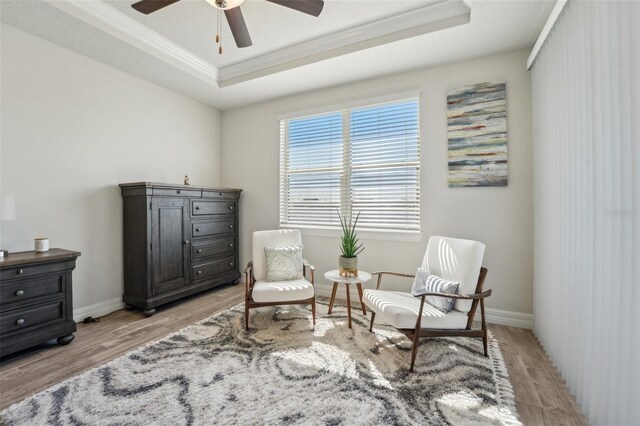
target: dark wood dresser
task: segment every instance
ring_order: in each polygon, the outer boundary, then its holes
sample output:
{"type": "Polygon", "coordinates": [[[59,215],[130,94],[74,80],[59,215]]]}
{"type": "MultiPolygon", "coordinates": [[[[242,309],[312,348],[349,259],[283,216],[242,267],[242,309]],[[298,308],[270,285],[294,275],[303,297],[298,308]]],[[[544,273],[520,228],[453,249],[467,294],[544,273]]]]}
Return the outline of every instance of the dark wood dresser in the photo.
{"type": "Polygon", "coordinates": [[[146,316],[153,315],[158,306],[225,283],[236,282],[240,277],[238,257],[238,203],[241,189],[215,188],[140,182],[120,184],[123,198],[124,289],[123,299],[128,310],[138,306],[146,316]]]}
{"type": "Polygon", "coordinates": [[[37,253],[33,251],[11,253],[6,257],[0,259],[0,356],[4,356],[55,338],[61,346],[70,343],[74,338],[73,334],[76,330],[76,324],[73,320],[72,287],[72,275],[79,252],[55,248],[43,253],[37,253]]]}

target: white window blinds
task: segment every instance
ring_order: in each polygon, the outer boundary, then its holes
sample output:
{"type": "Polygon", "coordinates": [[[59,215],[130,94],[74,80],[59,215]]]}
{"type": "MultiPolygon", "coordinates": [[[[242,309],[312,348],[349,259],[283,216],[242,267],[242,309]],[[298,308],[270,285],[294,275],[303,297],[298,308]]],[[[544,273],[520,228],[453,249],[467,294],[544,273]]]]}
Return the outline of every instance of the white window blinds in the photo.
{"type": "Polygon", "coordinates": [[[417,97],[388,103],[345,109],[320,115],[284,119],[280,121],[280,226],[335,227],[339,226],[338,211],[346,216],[360,214],[359,229],[407,231],[419,231],[419,173],[420,161],[419,138],[419,106],[417,97]]]}

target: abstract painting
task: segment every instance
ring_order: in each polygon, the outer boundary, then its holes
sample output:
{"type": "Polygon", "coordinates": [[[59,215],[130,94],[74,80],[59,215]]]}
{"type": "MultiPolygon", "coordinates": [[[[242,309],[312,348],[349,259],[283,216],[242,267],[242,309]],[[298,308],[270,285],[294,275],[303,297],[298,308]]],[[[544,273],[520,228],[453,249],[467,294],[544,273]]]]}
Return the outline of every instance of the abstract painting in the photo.
{"type": "Polygon", "coordinates": [[[508,181],[507,164],[506,84],[505,82],[487,82],[450,90],[447,95],[448,145],[448,182],[451,187],[506,186],[508,181]]]}

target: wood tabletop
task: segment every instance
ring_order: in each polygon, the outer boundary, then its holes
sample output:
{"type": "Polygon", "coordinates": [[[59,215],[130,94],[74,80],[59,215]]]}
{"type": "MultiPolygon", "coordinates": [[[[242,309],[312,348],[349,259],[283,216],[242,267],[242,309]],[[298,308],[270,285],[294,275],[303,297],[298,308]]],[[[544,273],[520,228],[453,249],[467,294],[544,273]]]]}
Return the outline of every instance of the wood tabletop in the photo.
{"type": "Polygon", "coordinates": [[[59,248],[53,248],[48,251],[43,253],[38,253],[34,251],[11,252],[6,256],[0,259],[0,269],[18,265],[23,265],[47,262],[75,258],[79,257],[81,253],[76,251],[59,248]]]}

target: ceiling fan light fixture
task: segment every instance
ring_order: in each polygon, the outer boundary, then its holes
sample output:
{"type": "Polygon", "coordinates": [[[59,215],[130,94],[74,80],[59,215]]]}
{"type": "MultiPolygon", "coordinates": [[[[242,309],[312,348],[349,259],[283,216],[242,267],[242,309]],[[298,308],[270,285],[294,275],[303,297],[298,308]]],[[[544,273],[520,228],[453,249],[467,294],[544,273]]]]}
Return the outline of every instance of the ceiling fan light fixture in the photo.
{"type": "Polygon", "coordinates": [[[245,0],[206,0],[208,3],[215,7],[219,9],[224,10],[232,9],[238,7],[242,4],[243,4],[245,0]]]}

